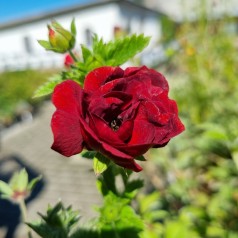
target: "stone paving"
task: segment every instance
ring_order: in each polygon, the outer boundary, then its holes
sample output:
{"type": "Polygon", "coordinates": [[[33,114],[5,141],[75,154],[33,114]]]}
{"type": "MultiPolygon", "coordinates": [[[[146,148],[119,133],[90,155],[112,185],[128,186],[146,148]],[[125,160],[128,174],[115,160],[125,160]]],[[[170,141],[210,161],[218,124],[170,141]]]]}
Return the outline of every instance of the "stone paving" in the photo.
{"type": "MultiPolygon", "coordinates": [[[[31,123],[25,123],[14,127],[8,130],[1,138],[0,159],[0,179],[9,179],[11,173],[21,167],[26,167],[32,177],[34,177],[39,174],[43,175],[42,183],[38,187],[36,194],[27,204],[29,212],[28,220],[38,220],[37,212],[45,213],[48,204],[55,205],[60,198],[66,206],[72,204],[73,209],[80,210],[81,215],[86,220],[95,216],[96,214],[92,207],[101,203],[101,198],[99,193],[96,189],[96,178],[92,170],[92,161],[80,158],[76,156],[70,158],[66,158],[55,152],[50,149],[53,140],[51,130],[49,125],[54,109],[50,102],[46,102],[38,114],[31,123]]],[[[2,200],[0,204],[0,238],[11,238],[11,236],[6,237],[7,225],[8,220],[18,223],[19,217],[19,211],[13,214],[5,212],[10,205],[16,209],[17,207],[2,200]]],[[[21,238],[26,237],[24,227],[18,225],[16,229],[14,238],[21,238]]],[[[9,230],[14,230],[15,228],[10,227],[9,230]]]]}

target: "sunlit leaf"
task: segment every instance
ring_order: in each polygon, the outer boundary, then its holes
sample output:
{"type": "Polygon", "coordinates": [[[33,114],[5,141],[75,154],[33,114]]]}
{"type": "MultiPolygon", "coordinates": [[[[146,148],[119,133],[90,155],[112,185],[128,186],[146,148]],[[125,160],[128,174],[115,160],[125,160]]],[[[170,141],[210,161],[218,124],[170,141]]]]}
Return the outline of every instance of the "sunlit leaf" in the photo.
{"type": "Polygon", "coordinates": [[[108,167],[110,163],[110,160],[106,158],[106,157],[99,153],[97,153],[94,158],[93,161],[93,165],[94,171],[96,175],[99,175],[105,171],[108,167]]]}

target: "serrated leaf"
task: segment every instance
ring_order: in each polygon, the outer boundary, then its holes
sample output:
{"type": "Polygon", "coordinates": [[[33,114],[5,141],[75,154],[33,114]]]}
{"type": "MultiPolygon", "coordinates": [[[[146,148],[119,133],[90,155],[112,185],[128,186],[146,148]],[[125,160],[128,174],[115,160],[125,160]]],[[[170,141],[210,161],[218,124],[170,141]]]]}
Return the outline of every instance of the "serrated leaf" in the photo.
{"type": "Polygon", "coordinates": [[[83,59],[85,64],[88,63],[90,57],[91,58],[92,57],[92,53],[91,52],[86,46],[82,45],[81,46],[82,53],[83,59]]]}
{"type": "Polygon", "coordinates": [[[39,213],[40,217],[41,215],[42,220],[38,222],[31,223],[27,223],[27,225],[33,229],[37,234],[44,238],[62,238],[69,237],[78,221],[79,221],[79,215],[77,211],[73,211],[71,207],[65,208],[61,202],[58,202],[53,208],[49,205],[45,216],[39,213]]]}
{"type": "Polygon", "coordinates": [[[41,46],[47,50],[52,50],[53,48],[49,42],[44,40],[38,40],[38,42],[41,46]]]}
{"type": "Polygon", "coordinates": [[[55,227],[48,226],[48,225],[43,223],[37,222],[39,223],[26,223],[27,225],[39,235],[43,238],[63,238],[67,237],[67,236],[66,232],[62,229],[55,227]]]}
{"type": "Polygon", "coordinates": [[[103,206],[98,209],[100,215],[98,225],[100,227],[100,231],[105,231],[107,235],[102,237],[114,237],[115,233],[118,234],[118,237],[129,238],[133,237],[134,238],[138,238],[139,232],[143,230],[144,227],[142,219],[138,216],[130,205],[128,205],[131,199],[122,198],[110,192],[104,197],[104,202],[103,206]]]}
{"type": "Polygon", "coordinates": [[[106,157],[99,153],[97,153],[93,159],[93,165],[94,171],[97,176],[104,172],[108,167],[110,163],[110,160],[106,158],[106,157]]]}
{"type": "Polygon", "coordinates": [[[141,52],[149,43],[150,39],[150,37],[146,37],[142,34],[138,35],[134,34],[133,35],[122,38],[104,43],[102,39],[100,39],[95,35],[94,34],[93,41],[93,49],[92,53],[96,60],[101,63],[101,66],[105,65],[112,66],[118,66],[126,62],[130,59],[134,57],[137,53],[141,52]]]}
{"type": "Polygon", "coordinates": [[[114,66],[118,66],[126,62],[130,59],[134,57],[137,53],[141,52],[149,43],[150,39],[150,37],[146,37],[142,34],[138,35],[133,34],[135,35],[124,37],[126,38],[119,39],[113,42],[113,41],[109,42],[106,46],[107,58],[107,65],[114,66]]]}
{"type": "Polygon", "coordinates": [[[2,193],[2,196],[0,197],[5,197],[5,196],[7,197],[12,195],[13,193],[13,191],[9,185],[3,181],[0,181],[0,193],[2,193]]]}
{"type": "Polygon", "coordinates": [[[56,75],[54,76],[50,78],[49,78],[48,82],[47,82],[39,87],[35,92],[33,96],[33,98],[40,97],[48,95],[52,93],[56,85],[62,82],[62,77],[60,75],[56,75]]]}

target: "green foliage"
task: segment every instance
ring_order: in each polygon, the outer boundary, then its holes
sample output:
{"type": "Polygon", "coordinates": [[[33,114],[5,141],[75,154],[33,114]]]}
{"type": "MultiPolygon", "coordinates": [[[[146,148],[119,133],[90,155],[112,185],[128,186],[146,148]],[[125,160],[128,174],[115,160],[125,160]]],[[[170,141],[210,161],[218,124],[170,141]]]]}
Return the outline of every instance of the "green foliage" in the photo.
{"type": "Polygon", "coordinates": [[[132,207],[128,205],[130,201],[129,199],[121,198],[110,192],[104,198],[104,205],[98,209],[100,214],[98,223],[99,229],[102,233],[102,234],[106,233],[106,236],[103,235],[102,237],[117,237],[128,238],[132,237],[134,238],[139,237],[139,232],[143,231],[143,223],[139,216],[135,214],[135,213],[132,207]]]}
{"type": "Polygon", "coordinates": [[[45,83],[39,87],[38,88],[34,93],[34,97],[37,98],[35,97],[40,97],[48,95],[52,93],[56,85],[60,83],[61,81],[62,83],[62,77],[59,75],[55,75],[51,77],[50,77],[46,83],[45,83]]]}
{"type": "Polygon", "coordinates": [[[125,198],[121,198],[112,193],[108,193],[105,197],[103,205],[97,209],[99,213],[99,217],[90,224],[92,225],[86,226],[78,223],[79,219],[78,213],[77,211],[73,211],[71,207],[65,208],[61,202],[57,203],[54,207],[49,206],[46,215],[39,214],[42,220],[35,222],[26,224],[35,231],[40,237],[47,238],[79,238],[83,237],[92,238],[109,238],[113,237],[122,238],[139,238],[139,234],[143,229],[143,223],[139,216],[135,213],[133,209],[129,204],[130,200],[125,198]]]}
{"type": "Polygon", "coordinates": [[[102,195],[105,196],[109,193],[112,192],[119,197],[123,198],[127,198],[131,200],[137,195],[138,191],[138,189],[142,188],[144,184],[142,179],[138,178],[131,179],[130,175],[132,174],[132,171],[122,168],[112,163],[111,163],[105,171],[98,177],[97,186],[102,195]],[[119,178],[121,181],[121,183],[119,187],[117,182],[119,178]]]}
{"type": "Polygon", "coordinates": [[[98,40],[97,36],[94,37],[93,42],[93,55],[94,55],[101,60],[104,64],[104,65],[113,66],[118,66],[126,62],[140,52],[148,45],[150,37],[145,37],[143,34],[139,35],[135,35],[125,37],[123,38],[116,39],[115,41],[111,41],[107,43],[104,43],[102,39],[98,40]]]}
{"type": "Polygon", "coordinates": [[[174,56],[169,63],[169,68],[174,70],[173,75],[169,73],[172,97],[176,99],[182,120],[186,125],[186,132],[172,141],[158,153],[154,150],[151,151],[151,157],[157,166],[154,172],[149,172],[148,175],[153,178],[152,183],[157,191],[157,202],[154,207],[146,210],[147,199],[150,195],[139,201],[141,209],[140,213],[148,225],[142,238],[158,237],[168,238],[172,237],[215,238],[238,237],[238,227],[237,223],[238,215],[238,184],[237,180],[238,172],[237,168],[238,134],[237,120],[238,116],[237,99],[238,83],[237,79],[238,71],[238,61],[235,36],[226,32],[226,26],[231,20],[225,18],[226,22],[218,21],[209,21],[202,19],[201,22],[189,23],[182,26],[176,36],[181,48],[174,56]],[[161,212],[164,216],[152,218],[156,212],[161,212]]]}
{"type": "Polygon", "coordinates": [[[162,38],[162,42],[165,43],[165,44],[171,42],[169,41],[173,41],[176,35],[176,23],[167,16],[166,15],[162,15],[160,18],[161,22],[162,38]]]}
{"type": "Polygon", "coordinates": [[[47,78],[53,72],[47,72],[28,70],[29,71],[9,72],[1,73],[0,76],[0,121],[6,122],[11,121],[13,117],[17,110],[18,105],[22,102],[27,102],[33,106],[37,106],[42,100],[31,99],[35,89],[45,82],[47,78]]]}
{"type": "Polygon", "coordinates": [[[44,238],[66,238],[66,237],[70,238],[73,232],[74,232],[74,228],[77,224],[79,220],[78,212],[77,211],[73,211],[71,207],[69,207],[65,208],[63,204],[60,202],[53,207],[49,206],[47,210],[47,214],[46,215],[38,214],[42,217],[41,221],[36,222],[32,223],[27,223],[27,225],[33,229],[37,234],[44,238]]]}

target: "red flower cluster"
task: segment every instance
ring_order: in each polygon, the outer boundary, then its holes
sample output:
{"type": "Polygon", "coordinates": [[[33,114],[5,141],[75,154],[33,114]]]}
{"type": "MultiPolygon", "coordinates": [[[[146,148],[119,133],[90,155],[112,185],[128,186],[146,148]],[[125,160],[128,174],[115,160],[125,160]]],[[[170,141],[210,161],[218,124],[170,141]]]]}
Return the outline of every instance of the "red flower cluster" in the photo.
{"type": "Polygon", "coordinates": [[[120,166],[133,170],[137,172],[143,169],[136,163],[134,159],[143,154],[151,148],[156,148],[165,146],[171,138],[179,134],[185,129],[179,118],[176,102],[168,98],[169,87],[167,82],[163,75],[156,71],[143,66],[144,67],[130,67],[124,70],[119,67],[104,67],[98,68],[89,73],[85,80],[84,88],[72,80],[67,80],[57,86],[54,91],[52,100],[57,109],[52,118],[51,124],[54,136],[54,142],[51,148],[66,156],[69,156],[80,153],[84,148],[100,152],[120,166]]]}

